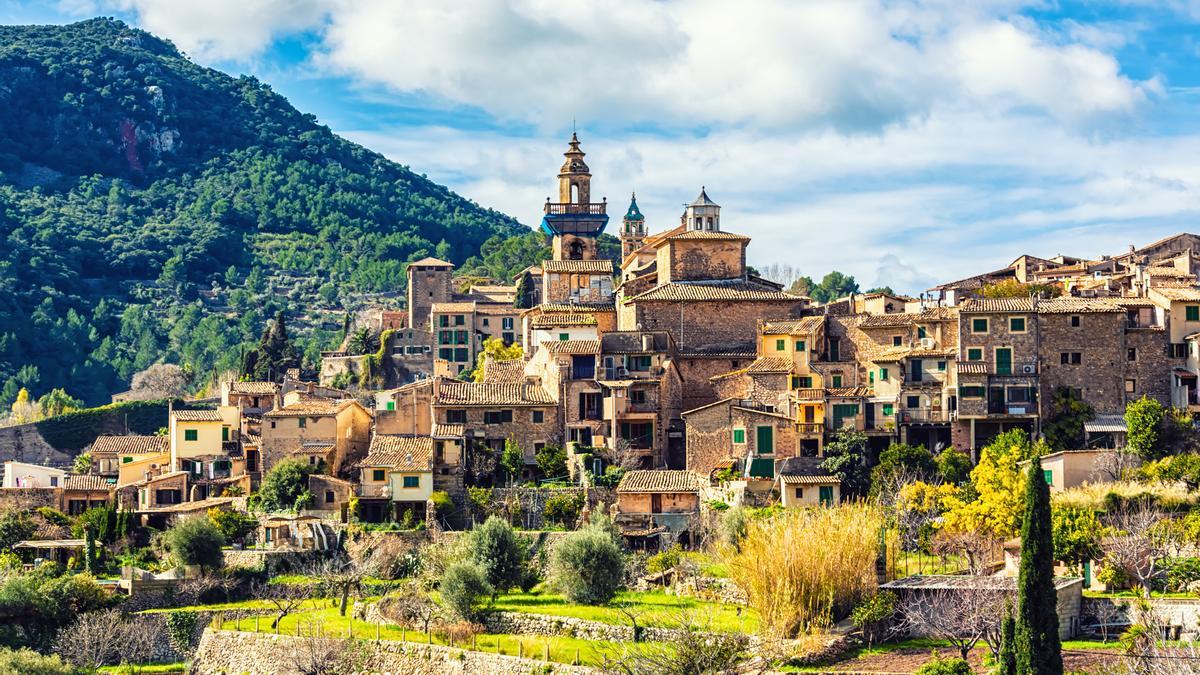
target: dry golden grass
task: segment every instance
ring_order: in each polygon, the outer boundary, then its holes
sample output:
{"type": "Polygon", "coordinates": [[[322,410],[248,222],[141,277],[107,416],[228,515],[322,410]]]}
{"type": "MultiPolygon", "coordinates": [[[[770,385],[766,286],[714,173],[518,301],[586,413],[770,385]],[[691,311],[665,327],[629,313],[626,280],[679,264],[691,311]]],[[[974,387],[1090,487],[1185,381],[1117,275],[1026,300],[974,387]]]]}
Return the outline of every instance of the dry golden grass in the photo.
{"type": "Polygon", "coordinates": [[[875,564],[879,549],[879,538],[884,519],[880,508],[865,504],[852,504],[839,507],[789,510],[767,519],[750,521],[739,551],[728,553],[728,569],[731,577],[746,593],[751,607],[758,612],[763,633],[779,637],[790,637],[828,627],[836,614],[847,611],[858,599],[874,590],[876,583],[875,564]]]}
{"type": "Polygon", "coordinates": [[[1099,510],[1104,507],[1106,496],[1112,492],[1125,499],[1142,495],[1153,495],[1159,505],[1168,509],[1184,505],[1193,505],[1196,501],[1196,496],[1188,493],[1182,485],[1153,482],[1119,481],[1083,485],[1052,494],[1053,503],[1057,506],[1072,507],[1099,510]]]}

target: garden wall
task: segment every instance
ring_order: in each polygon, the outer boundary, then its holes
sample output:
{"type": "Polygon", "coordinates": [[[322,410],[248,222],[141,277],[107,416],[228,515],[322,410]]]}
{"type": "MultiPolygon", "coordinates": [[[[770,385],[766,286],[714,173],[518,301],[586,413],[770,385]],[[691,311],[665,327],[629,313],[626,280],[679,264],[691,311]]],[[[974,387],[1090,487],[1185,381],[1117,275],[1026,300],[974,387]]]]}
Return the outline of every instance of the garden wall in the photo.
{"type": "Polygon", "coordinates": [[[69,413],[38,422],[0,428],[0,462],[11,460],[53,466],[69,466],[75,456],[92,443],[98,435],[131,433],[136,434],[151,434],[168,424],[167,400],[116,403],[69,413]]]}
{"type": "MultiPolygon", "coordinates": [[[[531,673],[599,673],[596,669],[431,645],[385,641],[362,640],[357,643],[363,648],[365,662],[359,667],[366,672],[405,673],[420,675],[455,673],[478,675],[527,675],[531,673]]],[[[302,640],[310,639],[290,636],[209,629],[205,631],[192,664],[193,672],[203,675],[246,673],[253,675],[277,673],[285,669],[302,640]]]]}
{"type": "MultiPolygon", "coordinates": [[[[1102,619],[1111,625],[1127,625],[1136,621],[1136,612],[1133,607],[1137,600],[1131,597],[1111,598],[1106,597],[1098,598],[1084,597],[1081,606],[1081,622],[1086,631],[1099,633],[1099,629],[1095,627],[1102,619]]],[[[1200,598],[1155,598],[1150,601],[1154,611],[1163,623],[1180,629],[1180,638],[1186,640],[1195,640],[1200,638],[1200,598]]],[[[1124,627],[1117,627],[1116,632],[1120,632],[1124,627]]]]}

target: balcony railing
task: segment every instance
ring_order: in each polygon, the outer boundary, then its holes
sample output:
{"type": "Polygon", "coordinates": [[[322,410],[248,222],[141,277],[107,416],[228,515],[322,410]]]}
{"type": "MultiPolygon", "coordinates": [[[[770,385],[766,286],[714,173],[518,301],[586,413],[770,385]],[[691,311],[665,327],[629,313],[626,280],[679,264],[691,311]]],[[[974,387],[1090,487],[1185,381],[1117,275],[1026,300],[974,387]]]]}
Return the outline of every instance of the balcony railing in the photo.
{"type": "Polygon", "coordinates": [[[606,212],[606,203],[558,203],[546,202],[544,209],[545,214],[554,215],[574,214],[593,215],[604,215],[606,212]]]}
{"type": "Polygon", "coordinates": [[[390,485],[359,485],[355,487],[356,496],[370,498],[391,498],[390,485]]]}
{"type": "Polygon", "coordinates": [[[951,415],[948,411],[944,411],[940,409],[922,408],[908,409],[899,412],[900,421],[903,423],[934,423],[947,422],[951,421],[951,415]]]}
{"type": "Polygon", "coordinates": [[[805,434],[819,434],[824,432],[824,423],[797,423],[797,429],[798,433],[805,434]]]}
{"type": "Polygon", "coordinates": [[[795,390],[796,398],[797,400],[806,401],[819,401],[824,399],[825,394],[825,390],[820,388],[801,388],[795,390]]]}
{"type": "Polygon", "coordinates": [[[612,367],[606,367],[602,371],[603,378],[608,381],[630,379],[652,379],[661,377],[666,370],[661,366],[652,366],[645,370],[634,370],[623,367],[616,366],[612,367]]]}

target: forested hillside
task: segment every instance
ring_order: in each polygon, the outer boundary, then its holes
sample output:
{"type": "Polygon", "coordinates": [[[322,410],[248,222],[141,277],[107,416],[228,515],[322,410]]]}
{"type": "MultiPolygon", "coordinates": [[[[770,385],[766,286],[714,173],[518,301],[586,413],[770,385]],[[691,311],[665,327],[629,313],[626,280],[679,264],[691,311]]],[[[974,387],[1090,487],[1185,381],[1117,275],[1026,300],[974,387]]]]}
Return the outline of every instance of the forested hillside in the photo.
{"type": "Polygon", "coordinates": [[[114,20],[97,19],[68,26],[0,27],[0,339],[0,407],[9,404],[23,385],[36,396],[58,386],[94,404],[127,387],[131,374],[161,359],[179,363],[201,374],[236,365],[242,348],[257,341],[269,318],[282,309],[296,332],[298,345],[310,361],[339,337],[342,308],[367,298],[401,294],[406,262],[433,254],[462,264],[489,238],[529,232],[511,218],[478,205],[373,152],[338,137],[254,78],[229,76],[191,63],[168,42],[114,20]]]}

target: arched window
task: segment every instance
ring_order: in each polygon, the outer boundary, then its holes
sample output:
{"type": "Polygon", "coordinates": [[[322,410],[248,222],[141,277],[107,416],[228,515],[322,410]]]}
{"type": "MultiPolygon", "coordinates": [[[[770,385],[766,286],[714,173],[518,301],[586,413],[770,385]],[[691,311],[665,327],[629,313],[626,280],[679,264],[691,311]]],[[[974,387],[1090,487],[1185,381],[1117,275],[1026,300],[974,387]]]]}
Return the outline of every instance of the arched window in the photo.
{"type": "Polygon", "coordinates": [[[574,260],[582,260],[583,256],[583,243],[577,240],[573,240],[569,245],[569,259],[574,260]]]}
{"type": "Polygon", "coordinates": [[[578,184],[572,183],[570,190],[570,202],[574,204],[580,203],[579,188],[578,184]]]}

